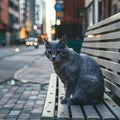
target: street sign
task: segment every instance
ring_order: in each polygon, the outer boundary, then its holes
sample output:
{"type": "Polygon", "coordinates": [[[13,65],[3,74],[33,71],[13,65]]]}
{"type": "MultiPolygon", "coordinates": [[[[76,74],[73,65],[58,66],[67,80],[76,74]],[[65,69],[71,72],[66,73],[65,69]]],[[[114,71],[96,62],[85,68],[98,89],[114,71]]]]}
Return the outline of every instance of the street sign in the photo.
{"type": "Polygon", "coordinates": [[[62,12],[63,8],[62,9],[62,4],[58,2],[57,1],[54,7],[56,11],[58,11],[62,12]]]}

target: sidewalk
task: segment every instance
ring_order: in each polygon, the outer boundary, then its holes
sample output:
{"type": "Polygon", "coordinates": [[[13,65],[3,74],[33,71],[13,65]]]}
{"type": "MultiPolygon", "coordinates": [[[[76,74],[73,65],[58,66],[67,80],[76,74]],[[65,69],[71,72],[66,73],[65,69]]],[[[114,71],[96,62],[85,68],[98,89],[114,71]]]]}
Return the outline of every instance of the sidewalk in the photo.
{"type": "Polygon", "coordinates": [[[28,66],[26,66],[22,69],[16,72],[16,73],[13,78],[17,80],[13,80],[9,81],[5,84],[0,85],[0,120],[40,120],[44,103],[47,92],[48,85],[49,83],[50,75],[53,71],[52,70],[52,66],[48,59],[43,55],[43,57],[42,57],[34,63],[28,66]]]}
{"type": "Polygon", "coordinates": [[[52,71],[53,71],[51,62],[45,57],[47,56],[44,56],[42,57],[34,63],[28,66],[26,66],[22,69],[16,72],[16,75],[15,73],[14,78],[19,80],[23,82],[32,82],[44,84],[49,82],[50,76],[52,71]]]}

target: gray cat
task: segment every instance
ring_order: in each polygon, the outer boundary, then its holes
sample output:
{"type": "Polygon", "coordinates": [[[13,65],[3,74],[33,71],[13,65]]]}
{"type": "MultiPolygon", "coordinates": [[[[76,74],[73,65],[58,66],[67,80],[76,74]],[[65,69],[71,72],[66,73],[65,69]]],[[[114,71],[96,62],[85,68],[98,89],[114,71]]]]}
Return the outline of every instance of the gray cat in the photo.
{"type": "Polygon", "coordinates": [[[83,105],[92,104],[96,104],[100,103],[103,99],[104,87],[104,82],[102,74],[100,69],[98,65],[92,58],[85,54],[79,54],[69,49],[65,43],[66,39],[66,36],[63,36],[60,40],[52,41],[48,41],[46,40],[44,41],[46,50],[45,49],[45,53],[49,60],[52,61],[54,68],[55,71],[60,78],[64,84],[65,90],[65,96],[61,101],[62,104],[70,104],[68,105],[75,104],[83,105]]]}

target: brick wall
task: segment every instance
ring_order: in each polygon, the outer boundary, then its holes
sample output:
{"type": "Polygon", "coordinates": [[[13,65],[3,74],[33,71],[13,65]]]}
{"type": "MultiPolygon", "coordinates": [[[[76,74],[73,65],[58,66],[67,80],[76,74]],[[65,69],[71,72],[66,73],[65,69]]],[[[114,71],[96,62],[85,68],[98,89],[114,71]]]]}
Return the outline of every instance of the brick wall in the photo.
{"type": "Polygon", "coordinates": [[[8,0],[2,0],[0,3],[0,18],[1,24],[0,25],[2,29],[3,25],[8,25],[8,0]]]}
{"type": "Polygon", "coordinates": [[[80,13],[83,8],[84,10],[84,3],[85,5],[84,0],[64,0],[63,5],[64,9],[63,10],[63,14],[62,23],[73,24],[78,24],[82,22],[82,18],[80,17],[80,13]]]}

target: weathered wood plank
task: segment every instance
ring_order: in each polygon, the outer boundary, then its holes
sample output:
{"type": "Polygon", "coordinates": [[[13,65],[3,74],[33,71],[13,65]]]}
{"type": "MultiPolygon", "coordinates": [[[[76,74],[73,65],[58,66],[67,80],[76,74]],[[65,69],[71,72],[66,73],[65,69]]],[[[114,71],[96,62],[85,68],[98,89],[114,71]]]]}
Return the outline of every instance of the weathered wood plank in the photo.
{"type": "Polygon", "coordinates": [[[120,75],[118,75],[112,72],[102,68],[102,72],[106,79],[108,79],[115,83],[120,85],[120,75]]]}
{"type": "Polygon", "coordinates": [[[105,96],[105,100],[104,100],[106,105],[110,108],[108,109],[112,109],[111,110],[119,120],[120,120],[120,106],[118,106],[106,93],[105,96]]]}
{"type": "MultiPolygon", "coordinates": [[[[81,52],[94,56],[108,58],[112,60],[110,61],[116,62],[114,61],[118,62],[119,59],[120,61],[120,53],[115,51],[110,51],[100,50],[94,49],[84,48],[84,46],[81,50],[81,52]]],[[[94,47],[94,46],[93,45],[93,47],[94,47]]]]}
{"type": "Polygon", "coordinates": [[[102,33],[113,32],[111,31],[115,32],[113,31],[120,29],[120,25],[119,27],[120,23],[120,22],[118,22],[105,26],[98,28],[95,29],[87,32],[86,33],[85,35],[88,36],[86,35],[98,34],[102,33]]]}
{"type": "Polygon", "coordinates": [[[104,104],[100,104],[96,105],[96,108],[98,112],[103,120],[116,120],[116,118],[104,104]]]}
{"type": "MultiPolygon", "coordinates": [[[[104,94],[107,93],[111,93],[111,92],[106,86],[105,89],[104,94]]],[[[104,96],[105,98],[105,95],[104,96]]]]}
{"type": "Polygon", "coordinates": [[[59,92],[58,105],[58,115],[57,116],[58,120],[69,120],[70,119],[69,114],[68,105],[66,104],[61,104],[61,101],[60,103],[61,99],[60,101],[61,97],[63,97],[65,93],[64,91],[64,87],[63,84],[59,78],[59,92]]]}
{"type": "MultiPolygon", "coordinates": [[[[83,47],[94,48],[98,48],[111,49],[120,49],[120,41],[112,42],[109,41],[105,42],[85,42],[83,43],[83,47]]],[[[93,38],[93,40],[94,40],[94,39],[93,38]]]]}
{"type": "Polygon", "coordinates": [[[92,26],[88,27],[87,31],[88,30],[89,32],[89,30],[97,28],[104,25],[104,26],[111,23],[112,22],[117,22],[115,21],[120,20],[120,13],[119,13],[117,14],[116,14],[106,19],[99,22],[100,23],[95,24],[92,26]]]}
{"type": "Polygon", "coordinates": [[[106,60],[95,57],[92,58],[95,59],[98,64],[105,67],[106,69],[110,69],[114,71],[116,73],[120,71],[120,64],[119,64],[115,62],[113,62],[106,60]]]}
{"type": "Polygon", "coordinates": [[[111,90],[114,94],[120,98],[120,87],[118,87],[118,86],[114,84],[110,81],[106,79],[104,79],[105,83],[105,86],[111,90]]]}
{"type": "Polygon", "coordinates": [[[108,40],[110,41],[111,40],[119,39],[120,37],[119,31],[115,31],[117,32],[114,32],[103,34],[94,35],[94,33],[91,37],[91,34],[86,36],[84,39],[84,41],[94,41],[94,40],[98,41],[103,40],[103,41],[108,40]]]}
{"type": "Polygon", "coordinates": [[[96,120],[100,120],[100,118],[94,107],[91,105],[87,105],[83,106],[83,107],[86,117],[87,120],[93,120],[91,119],[96,120]]]}
{"type": "Polygon", "coordinates": [[[56,91],[56,83],[57,79],[56,81],[57,77],[56,74],[51,74],[51,76],[49,86],[47,95],[45,103],[43,110],[42,116],[41,120],[53,120],[54,118],[55,103],[56,91]]]}
{"type": "Polygon", "coordinates": [[[71,108],[72,120],[85,120],[85,118],[82,111],[81,107],[78,105],[71,105],[71,108]]]}

